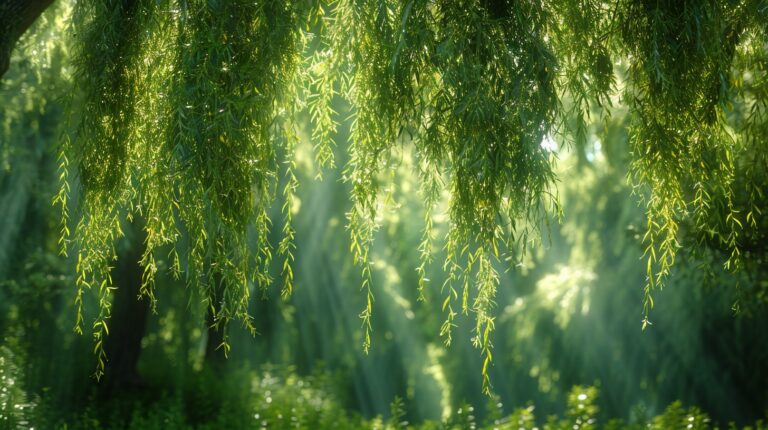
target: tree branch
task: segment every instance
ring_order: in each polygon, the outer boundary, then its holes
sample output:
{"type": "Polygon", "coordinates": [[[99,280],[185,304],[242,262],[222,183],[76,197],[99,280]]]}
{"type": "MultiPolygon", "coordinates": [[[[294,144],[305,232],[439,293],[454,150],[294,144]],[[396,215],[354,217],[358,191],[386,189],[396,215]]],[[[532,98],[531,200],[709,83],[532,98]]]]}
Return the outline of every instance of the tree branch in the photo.
{"type": "Polygon", "coordinates": [[[0,79],[9,68],[11,55],[12,51],[20,37],[24,34],[39,16],[52,4],[54,0],[0,0],[0,79]]]}

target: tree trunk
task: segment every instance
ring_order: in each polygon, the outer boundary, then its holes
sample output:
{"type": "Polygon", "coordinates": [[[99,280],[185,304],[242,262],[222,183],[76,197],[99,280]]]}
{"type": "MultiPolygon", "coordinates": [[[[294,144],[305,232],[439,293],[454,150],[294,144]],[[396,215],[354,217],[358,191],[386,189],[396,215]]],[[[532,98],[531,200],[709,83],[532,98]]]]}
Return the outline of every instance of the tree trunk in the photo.
{"type": "Polygon", "coordinates": [[[0,0],[0,79],[5,73],[9,69],[11,53],[16,43],[23,34],[33,23],[53,2],[53,0],[0,0]]]}
{"type": "Polygon", "coordinates": [[[118,260],[112,275],[118,285],[114,297],[109,335],[105,341],[105,347],[108,359],[104,379],[100,386],[101,393],[107,398],[119,391],[128,391],[140,389],[144,384],[138,372],[137,366],[141,351],[141,342],[146,330],[150,301],[146,298],[138,299],[144,270],[139,263],[144,249],[145,234],[140,221],[135,218],[127,230],[127,235],[118,245],[118,260]]]}
{"type": "MultiPolygon", "coordinates": [[[[210,307],[206,311],[206,324],[208,328],[204,361],[205,365],[215,370],[219,369],[223,366],[225,358],[224,350],[221,346],[224,340],[224,328],[220,325],[216,325],[215,316],[210,307]]],[[[219,275],[214,274],[212,279],[214,296],[213,301],[217,306],[221,303],[222,288],[221,279],[219,275]]]]}

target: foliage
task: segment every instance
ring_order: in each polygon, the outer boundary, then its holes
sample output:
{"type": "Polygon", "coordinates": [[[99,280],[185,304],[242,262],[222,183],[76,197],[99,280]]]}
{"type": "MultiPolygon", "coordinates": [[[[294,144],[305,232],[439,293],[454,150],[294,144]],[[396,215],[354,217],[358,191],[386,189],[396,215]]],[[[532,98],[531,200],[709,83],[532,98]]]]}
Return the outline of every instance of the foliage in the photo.
{"type": "Polygon", "coordinates": [[[0,349],[0,428],[4,430],[18,429],[30,426],[30,421],[32,417],[36,406],[33,402],[29,402],[26,394],[23,388],[22,373],[19,369],[14,355],[8,347],[2,346],[0,349]]]}
{"type": "MultiPolygon", "coordinates": [[[[292,223],[297,182],[296,157],[301,115],[309,114],[316,164],[322,169],[335,165],[332,137],[343,120],[332,104],[337,95],[351,104],[349,141],[343,173],[352,200],[347,222],[352,258],[361,268],[366,299],[362,313],[364,351],[370,348],[374,294],[371,248],[385,207],[392,204],[394,173],[403,158],[412,156],[426,210],[416,285],[424,298],[437,230],[432,217],[446,194],[448,227],[445,231],[441,309],[446,318],[439,331],[448,345],[461,314],[474,314],[473,344],[481,351],[482,389],[489,394],[500,270],[507,260],[514,266],[552,215],[559,215],[553,152],[543,142],[572,140],[579,151],[587,144],[589,115],[609,116],[628,108],[631,181],[647,208],[644,244],[647,256],[644,327],[653,304],[653,289],[665,283],[682,243],[693,249],[715,249],[730,270],[764,264],[766,140],[766,0],[695,1],[555,0],[545,2],[388,0],[282,1],[201,1],[104,0],[75,2],[71,43],[74,89],[60,150],[61,190],[55,199],[62,209],[62,251],[76,254],[78,329],[83,326],[84,291],[94,289],[100,309],[92,324],[99,376],[105,366],[104,338],[109,332],[116,242],[127,219],[144,218],[147,238],[141,263],[144,269],[142,295],[154,301],[154,282],[162,254],[170,253],[171,271],[199,292],[219,328],[236,319],[255,332],[248,309],[252,283],[265,288],[272,282],[271,205],[280,200],[282,240],[277,244],[285,297],[293,290],[294,230],[292,223]]],[[[751,299],[765,300],[762,283],[751,299]]],[[[54,34],[62,34],[61,22],[53,24],[54,34]]],[[[221,348],[230,350],[226,334],[221,348]]]]}
{"type": "Polygon", "coordinates": [[[755,175],[755,164],[747,160],[764,151],[758,147],[763,141],[764,99],[753,93],[765,85],[765,28],[758,22],[764,22],[765,3],[757,1],[705,2],[660,2],[655,5],[628,3],[620,12],[623,24],[622,36],[629,58],[629,82],[625,94],[632,116],[630,141],[633,155],[631,171],[636,185],[648,187],[646,243],[648,282],[645,295],[646,325],[648,312],[653,306],[651,290],[669,274],[679,247],[681,217],[690,217],[694,230],[703,233],[700,242],[706,237],[728,253],[725,267],[738,270],[749,247],[746,238],[758,231],[764,199],[756,189],[764,189],[765,183],[761,174],[755,175]],[[734,113],[733,104],[745,105],[746,117],[734,113]],[[738,187],[748,192],[737,194],[738,187]]]}
{"type": "MultiPolygon", "coordinates": [[[[59,135],[63,106],[60,100],[63,94],[70,89],[67,46],[59,41],[60,29],[64,26],[69,4],[59,4],[36,24],[34,31],[28,33],[19,43],[19,51],[13,57],[15,65],[3,78],[0,88],[0,98],[4,101],[0,107],[0,218],[4,221],[0,228],[0,280],[9,279],[18,262],[21,249],[13,245],[19,237],[29,236],[23,221],[32,219],[31,214],[45,214],[49,212],[51,195],[56,187],[52,182],[54,172],[49,168],[51,148],[59,135]]],[[[40,225],[31,236],[39,237],[44,235],[48,225],[40,225]]],[[[42,216],[38,219],[47,223],[48,219],[42,216]]]]}
{"type": "Polygon", "coordinates": [[[606,2],[593,0],[532,2],[438,1],[155,2],[133,1],[77,2],[60,1],[23,40],[3,83],[0,121],[0,428],[257,428],[266,427],[343,428],[712,428],[734,419],[741,427],[763,415],[766,401],[766,280],[765,35],[759,24],[766,10],[760,2],[606,2]],[[142,299],[160,304],[137,339],[137,383],[112,396],[90,378],[93,348],[103,363],[102,340],[133,321],[110,317],[114,288],[135,288],[114,260],[116,254],[142,256],[142,299]],[[673,273],[674,283],[656,303],[652,319],[664,329],[639,332],[643,279],[651,273],[645,299],[673,273]],[[222,373],[215,373],[207,355],[208,322],[227,334],[221,347],[231,356],[222,373]],[[52,144],[60,133],[61,219],[51,211],[52,144]],[[72,334],[76,314],[79,328],[95,320],[95,339],[72,334]],[[115,240],[136,228],[145,228],[146,243],[115,240]],[[645,210],[634,205],[625,182],[628,173],[636,195],[647,198],[645,210]],[[548,246],[527,249],[540,229],[546,229],[548,246]],[[348,294],[363,270],[365,294],[348,294]],[[72,285],[77,285],[79,312],[72,312],[72,285]],[[561,222],[548,225],[549,215],[563,211],[561,222]],[[59,256],[53,230],[62,229],[59,256]],[[349,346],[362,340],[371,353],[349,346]],[[651,266],[637,264],[645,250],[651,266]],[[246,328],[226,325],[239,317],[246,328]],[[271,301],[250,301],[255,292],[271,301]],[[467,323],[476,330],[452,330],[467,323]],[[327,366],[333,378],[316,371],[327,366]]]}
{"type": "MultiPolygon", "coordinates": [[[[250,279],[257,278],[266,286],[271,252],[265,240],[268,229],[267,203],[273,200],[277,162],[270,138],[284,130],[273,130],[274,114],[293,110],[293,96],[286,93],[300,59],[302,10],[282,2],[258,5],[246,2],[186,2],[164,6],[154,2],[116,2],[79,3],[74,18],[84,42],[77,58],[79,86],[83,89],[83,118],[71,142],[62,147],[62,158],[68,161],[70,148],[80,175],[83,193],[80,220],[74,234],[77,243],[79,302],[85,289],[99,288],[102,312],[93,325],[97,352],[100,358],[98,374],[103,373],[103,337],[107,332],[112,284],[108,269],[115,258],[114,241],[121,235],[120,224],[123,217],[143,216],[146,220],[147,241],[142,263],[145,270],[142,294],[153,300],[156,254],[161,246],[183,240],[187,254],[180,256],[172,249],[173,269],[178,277],[184,267],[188,284],[201,288],[218,326],[225,326],[235,316],[249,326],[247,311],[250,279]],[[255,219],[259,239],[254,262],[246,238],[247,226],[255,219]],[[269,47],[257,45],[265,39],[275,43],[269,47]],[[95,44],[105,52],[89,49],[95,44]]],[[[280,249],[288,254],[290,245],[280,249]]],[[[59,201],[66,206],[65,194],[59,201]]],[[[284,131],[290,133],[290,121],[284,131]]]]}
{"type": "MultiPolygon", "coordinates": [[[[473,408],[464,403],[451,418],[444,422],[426,421],[417,425],[411,425],[401,420],[398,409],[403,408],[402,400],[394,399],[392,406],[392,414],[384,427],[382,417],[367,419],[347,413],[329,390],[328,380],[321,378],[299,378],[288,369],[281,370],[272,368],[257,374],[241,373],[222,380],[205,373],[197,375],[189,397],[162,395],[150,404],[139,398],[126,396],[76,414],[65,420],[44,416],[42,407],[29,421],[20,421],[19,425],[39,425],[45,423],[49,428],[75,430],[80,429],[180,429],[185,428],[204,429],[227,428],[255,429],[276,428],[321,429],[330,428],[353,429],[409,428],[418,429],[541,429],[548,430],[595,429],[648,429],[659,430],[708,429],[715,428],[705,413],[694,407],[686,409],[678,402],[674,402],[660,414],[645,422],[628,423],[614,419],[602,424],[595,403],[599,392],[593,387],[575,387],[570,391],[566,414],[562,417],[550,416],[543,424],[536,419],[534,406],[520,408],[485,425],[479,425],[472,414],[473,408]]],[[[760,421],[753,426],[744,427],[745,430],[762,430],[767,427],[760,421]]],[[[20,407],[10,417],[15,420],[23,417],[20,407]]]]}
{"type": "Polygon", "coordinates": [[[565,156],[558,172],[564,180],[560,201],[567,217],[552,231],[550,247],[533,253],[531,260],[508,282],[516,287],[499,301],[506,304],[497,326],[497,364],[505,373],[493,375],[498,392],[506,403],[525,394],[543,414],[558,412],[554,404],[572,385],[599,382],[610,397],[598,400],[602,413],[618,417],[636,406],[654,414],[676,399],[701,407],[717,419],[734,419],[750,408],[761,417],[765,401],[765,375],[760,364],[765,358],[765,313],[758,310],[735,315],[729,306],[739,297],[737,282],[748,288],[759,288],[760,271],[735,275],[720,265],[716,257],[680,260],[675,267],[673,288],[666,289],[654,312],[656,322],[662,329],[639,333],[637,323],[643,317],[638,306],[644,293],[633,286],[642,284],[645,272],[637,263],[643,252],[642,234],[643,210],[632,203],[630,187],[623,183],[625,165],[607,155],[626,144],[625,118],[615,115],[606,123],[595,124],[590,130],[588,158],[593,160],[579,168],[578,156],[565,156]]]}

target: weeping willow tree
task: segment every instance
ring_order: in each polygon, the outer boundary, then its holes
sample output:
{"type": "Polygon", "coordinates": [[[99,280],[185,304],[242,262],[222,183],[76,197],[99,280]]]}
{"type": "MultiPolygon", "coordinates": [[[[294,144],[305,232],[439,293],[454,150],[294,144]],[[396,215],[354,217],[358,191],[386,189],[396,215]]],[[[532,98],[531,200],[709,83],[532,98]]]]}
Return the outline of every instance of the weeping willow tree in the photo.
{"type": "Polygon", "coordinates": [[[647,208],[644,328],[653,304],[652,292],[664,284],[681,246],[682,228],[693,232],[692,246],[723,250],[727,267],[737,271],[749,261],[765,262],[765,178],[767,164],[768,104],[768,2],[764,0],[547,0],[335,0],[255,1],[235,0],[102,0],[75,2],[71,30],[76,88],[70,104],[70,124],[60,147],[61,189],[54,201],[62,206],[61,251],[77,254],[77,305],[87,290],[96,290],[101,310],[93,325],[100,376],[104,367],[103,338],[108,335],[115,245],[125,221],[142,216],[146,232],[142,296],[153,302],[158,253],[170,253],[173,273],[201,293],[217,328],[238,320],[254,331],[247,309],[252,284],[266,289],[273,281],[270,268],[277,255],[284,297],[293,291],[293,195],[297,187],[294,155],[301,119],[308,114],[316,163],[321,170],[334,165],[334,145],[344,145],[349,156],[342,177],[349,184],[351,204],[347,217],[351,257],[360,267],[366,304],[361,313],[364,350],[370,348],[375,289],[369,253],[402,156],[414,156],[425,210],[418,289],[439,288],[445,320],[440,333],[449,345],[458,313],[474,314],[473,342],[483,356],[483,388],[488,393],[498,271],[513,266],[551,218],[560,216],[553,167],[557,154],[546,142],[559,141],[583,147],[589,117],[628,107],[631,120],[630,180],[647,208]],[[436,245],[445,247],[446,284],[432,287],[426,275],[436,245]],[[273,250],[267,238],[273,225],[268,209],[281,197],[280,244],[273,250]],[[434,218],[442,200],[447,199],[448,237],[435,238],[434,218]],[[333,142],[332,136],[341,121],[351,122],[350,142],[333,142]],[[341,97],[353,107],[348,119],[333,110],[331,103],[341,97]]]}

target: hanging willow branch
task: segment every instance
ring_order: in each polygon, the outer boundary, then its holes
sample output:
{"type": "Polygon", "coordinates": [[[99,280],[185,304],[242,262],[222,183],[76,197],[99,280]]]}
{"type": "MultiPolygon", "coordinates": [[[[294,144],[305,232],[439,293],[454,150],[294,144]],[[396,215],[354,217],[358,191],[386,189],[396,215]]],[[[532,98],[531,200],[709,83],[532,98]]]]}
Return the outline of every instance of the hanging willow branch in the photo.
{"type": "MultiPolygon", "coordinates": [[[[741,239],[746,221],[744,210],[736,205],[734,184],[737,174],[736,158],[741,151],[739,139],[750,139],[751,129],[743,126],[736,128],[727,116],[732,107],[738,70],[733,70],[735,56],[749,28],[755,29],[756,56],[766,58],[765,27],[754,20],[766,17],[765,1],[668,1],[651,4],[629,2],[621,7],[622,39],[630,58],[630,82],[625,95],[633,115],[630,141],[633,153],[632,178],[636,185],[649,188],[651,193],[642,192],[648,207],[647,231],[645,236],[647,264],[643,327],[648,324],[648,314],[653,307],[652,290],[662,285],[674,264],[678,249],[680,224],[686,213],[691,211],[696,231],[707,231],[728,249],[730,254],[725,264],[727,268],[737,269],[741,263],[741,239]]],[[[747,181],[759,187],[752,177],[747,181]]],[[[757,98],[746,103],[760,102],[757,98]]]]}
{"type": "MultiPolygon", "coordinates": [[[[267,236],[270,222],[266,211],[274,198],[278,165],[273,141],[275,133],[292,132],[287,127],[277,131],[273,126],[275,111],[294,111],[288,92],[301,60],[304,10],[281,1],[256,4],[248,1],[184,1],[161,8],[155,0],[79,2],[75,18],[81,48],[75,60],[84,97],[82,119],[70,148],[74,155],[83,195],[75,237],[78,256],[78,304],[82,303],[82,290],[98,286],[101,312],[94,326],[100,374],[103,370],[102,336],[108,332],[111,281],[109,273],[122,217],[140,214],[146,218],[147,239],[142,263],[145,271],[141,293],[154,301],[155,252],[164,245],[186,243],[181,257],[177,245],[171,253],[176,273],[186,272],[188,283],[202,290],[216,326],[225,326],[235,317],[252,329],[248,314],[249,280],[256,279],[265,286],[270,282],[268,268],[271,257],[267,236]],[[254,224],[258,243],[248,243],[248,227],[254,224]]],[[[280,246],[288,252],[293,245],[280,246]]]]}
{"type": "Polygon", "coordinates": [[[332,136],[341,120],[330,104],[339,96],[351,104],[349,155],[343,176],[352,189],[348,225],[352,258],[360,265],[367,304],[361,313],[364,350],[370,348],[374,292],[370,251],[386,196],[382,185],[405,145],[416,157],[427,214],[420,252],[419,290],[429,287],[425,275],[435,241],[431,216],[444,190],[449,192],[445,271],[442,337],[450,344],[456,314],[475,314],[474,341],[483,357],[483,390],[489,393],[496,292],[502,253],[524,249],[551,214],[558,214],[553,153],[541,144],[556,135],[584,146],[587,116],[600,108],[607,115],[616,102],[629,108],[631,120],[631,179],[648,208],[646,243],[648,275],[644,325],[653,304],[652,291],[668,277],[680,246],[681,223],[691,221],[699,244],[727,249],[729,268],[743,265],[743,250],[758,243],[765,225],[766,84],[768,2],[764,0],[695,1],[575,0],[335,0],[255,1],[236,0],[100,0],[78,2],[74,18],[78,95],[72,115],[79,124],[61,147],[62,191],[57,198],[64,210],[63,245],[68,248],[68,217],[76,221],[71,246],[78,254],[78,305],[86,288],[98,289],[101,312],[94,325],[100,368],[103,372],[102,336],[107,335],[114,245],[124,220],[140,214],[147,221],[142,295],[154,301],[155,254],[170,244],[173,272],[201,291],[216,326],[226,326],[234,317],[253,330],[247,308],[252,283],[265,288],[272,283],[269,206],[282,194],[282,239],[277,247],[285,296],[293,289],[293,194],[298,185],[294,171],[297,117],[306,110],[311,120],[316,163],[322,168],[334,165],[332,136]],[[75,213],[66,212],[72,186],[79,186],[82,195],[75,213]]]}

